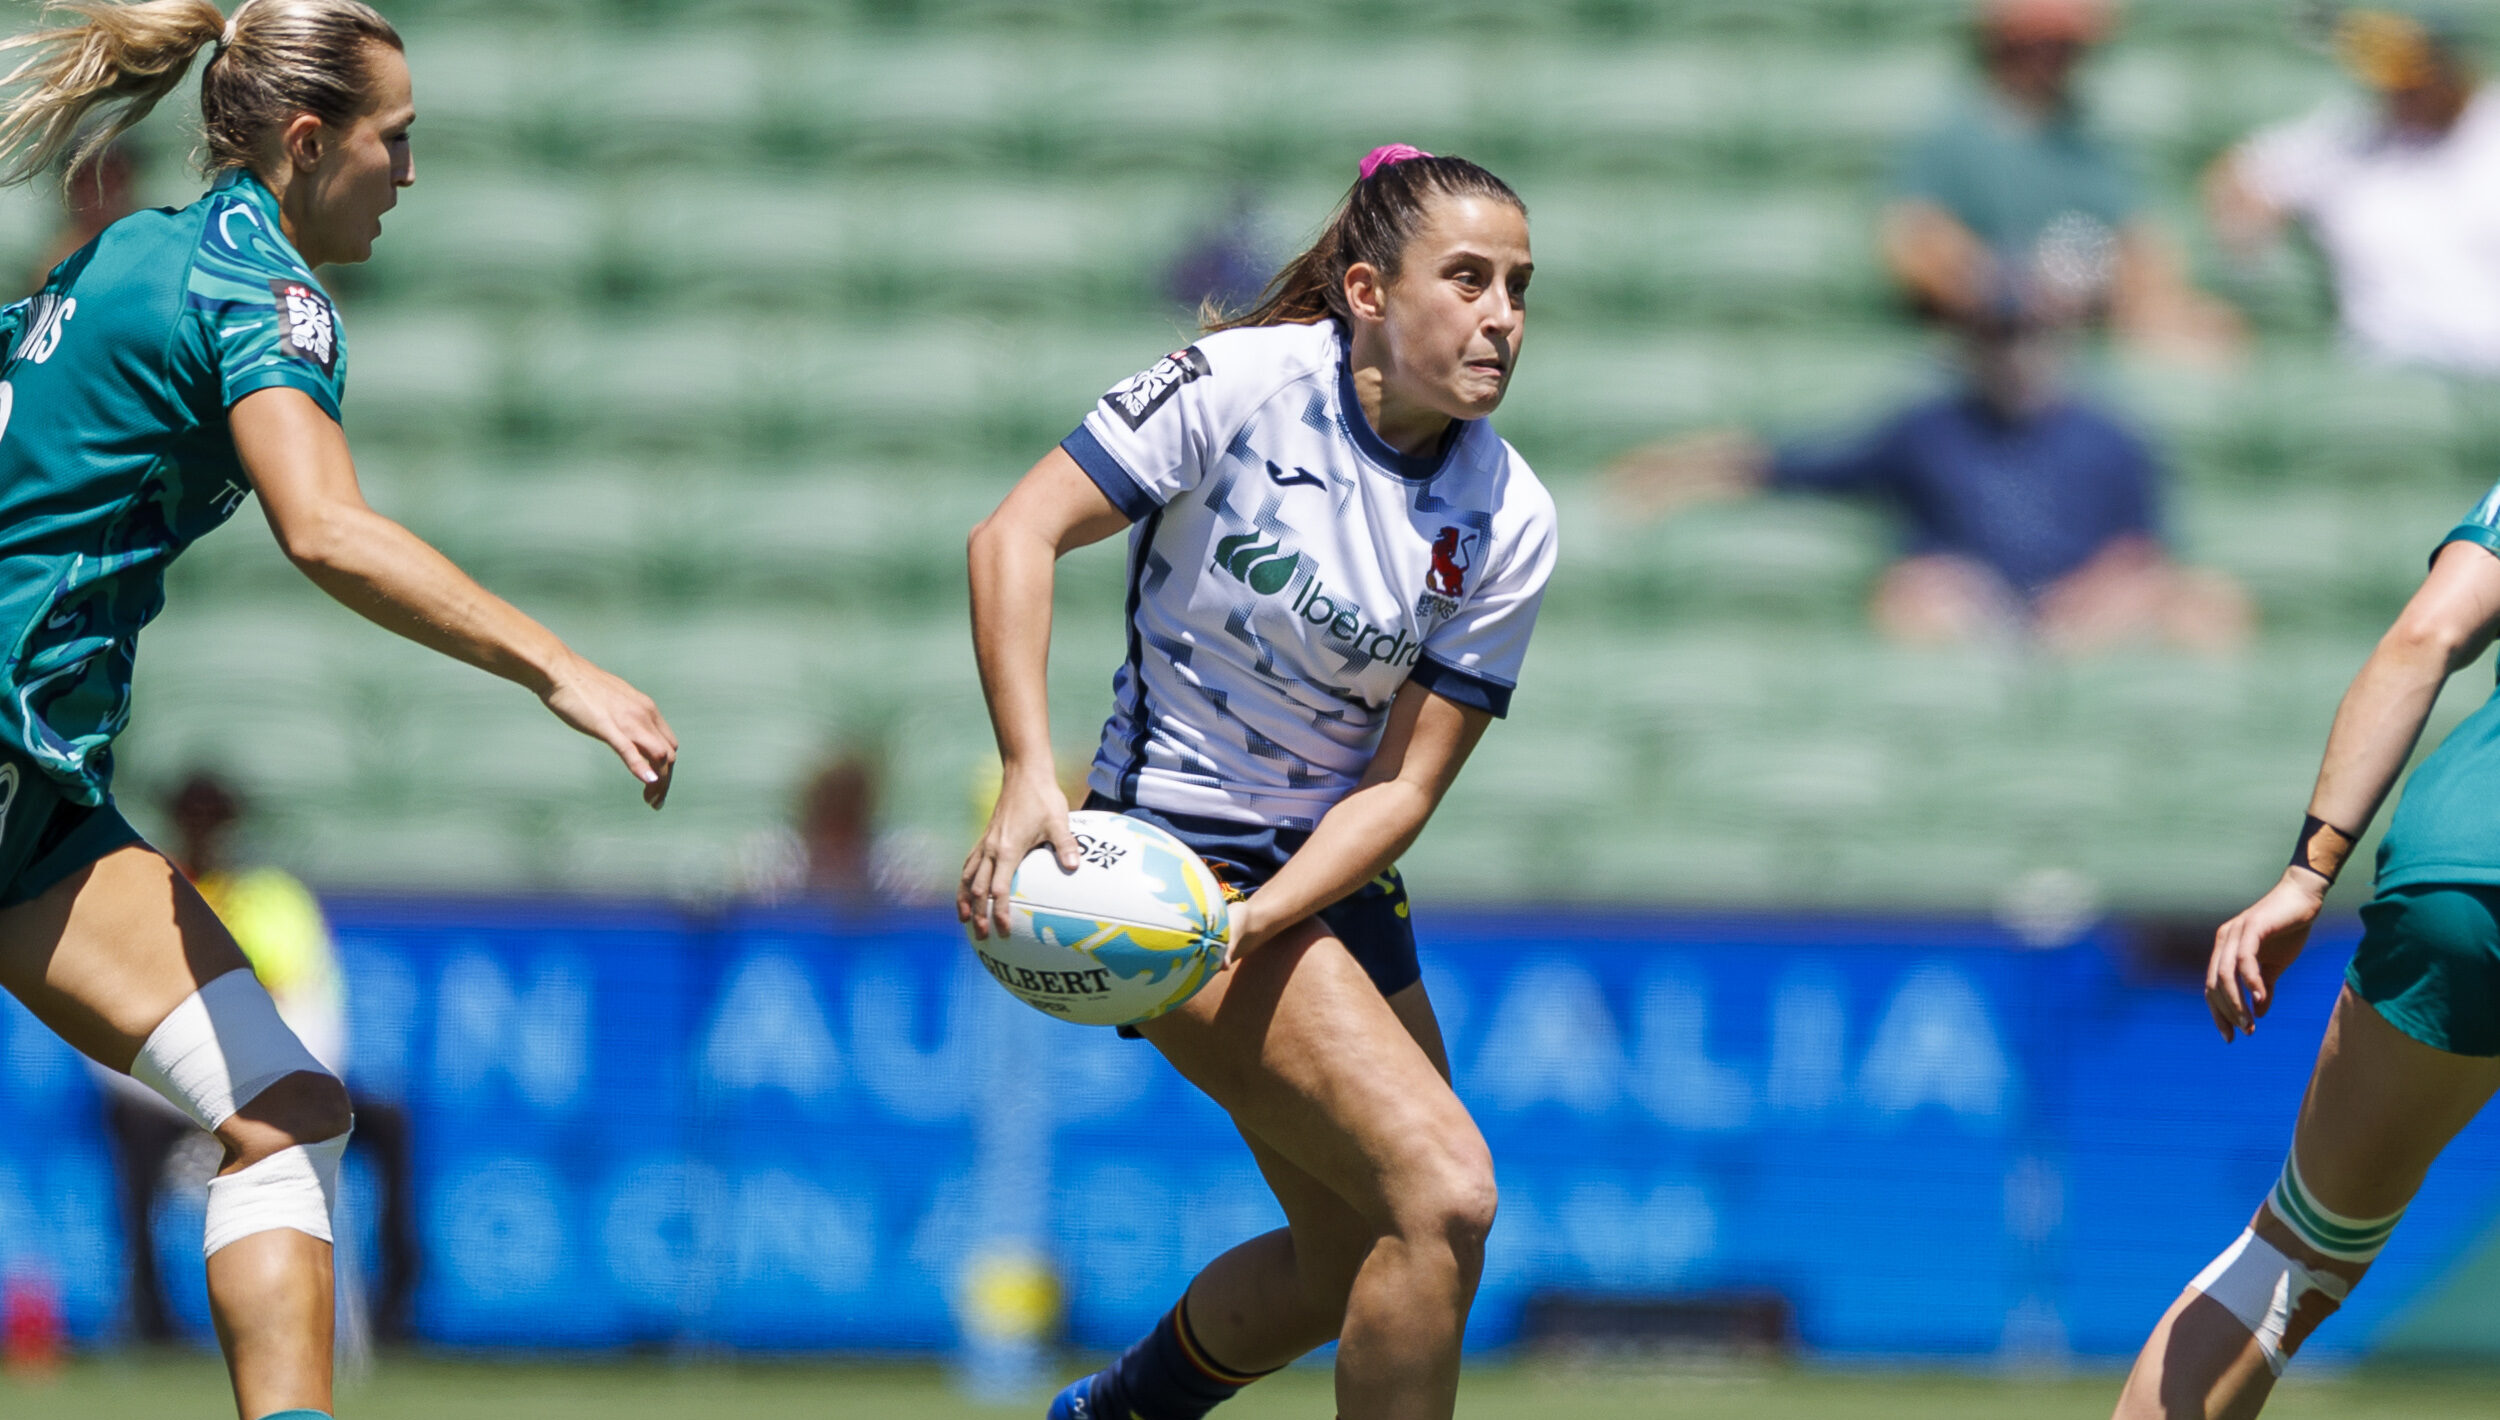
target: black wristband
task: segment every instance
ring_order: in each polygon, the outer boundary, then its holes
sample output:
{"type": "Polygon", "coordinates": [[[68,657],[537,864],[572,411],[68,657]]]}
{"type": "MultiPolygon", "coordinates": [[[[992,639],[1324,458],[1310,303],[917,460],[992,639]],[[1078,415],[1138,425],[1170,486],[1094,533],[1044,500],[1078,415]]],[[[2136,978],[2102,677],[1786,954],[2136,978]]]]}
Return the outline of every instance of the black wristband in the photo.
{"type": "Polygon", "coordinates": [[[2335,880],[2357,843],[2357,837],[2313,815],[2306,815],[2297,838],[2289,865],[2317,873],[2331,884],[2335,880]]]}

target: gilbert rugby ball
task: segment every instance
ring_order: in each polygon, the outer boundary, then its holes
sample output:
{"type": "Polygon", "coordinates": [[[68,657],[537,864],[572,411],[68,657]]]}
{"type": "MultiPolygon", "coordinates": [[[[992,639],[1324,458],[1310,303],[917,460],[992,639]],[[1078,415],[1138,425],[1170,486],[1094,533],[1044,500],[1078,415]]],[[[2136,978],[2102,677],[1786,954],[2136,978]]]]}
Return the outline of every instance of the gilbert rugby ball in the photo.
{"type": "Polygon", "coordinates": [[[1011,885],[1011,933],[972,944],[981,965],[1000,985],[1035,1009],[1081,1025],[1130,1025],[1153,1019],[1188,1001],[1222,966],[1230,929],[1230,909],[1216,876],[1194,852],[1169,833],[1139,820],[1109,812],[1077,811],[1070,816],[1080,858],[1075,872],[1063,872],[1048,844],[1034,850],[1019,865],[1011,885]]]}

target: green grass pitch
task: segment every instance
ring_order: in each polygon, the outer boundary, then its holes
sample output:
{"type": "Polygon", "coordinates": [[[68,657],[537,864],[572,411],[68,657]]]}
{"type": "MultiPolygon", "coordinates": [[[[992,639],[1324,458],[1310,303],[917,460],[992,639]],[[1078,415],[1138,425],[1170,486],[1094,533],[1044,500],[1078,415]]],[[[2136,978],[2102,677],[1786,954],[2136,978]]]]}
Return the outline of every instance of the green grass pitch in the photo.
{"type": "MultiPolygon", "coordinates": [[[[1039,1420],[1041,1403],[1002,1409],[975,1407],[953,1395],[933,1367],[750,1363],[509,1364],[387,1358],[369,1378],[341,1392],[343,1420],[712,1420],[988,1420],[989,1416],[1039,1420]]],[[[1580,1370],[1562,1367],[1489,1365],[1470,1369],[1457,1412],[1466,1420],[1888,1420],[2063,1420],[2107,1417],[2119,1380],[2114,1373],[2036,1381],[1977,1375],[1845,1372],[1811,1369],[1580,1370]]],[[[0,1378],[0,1413],[66,1420],[232,1420],[222,1372],[210,1358],[84,1359],[51,1379],[0,1378]]],[[[2496,1381],[2490,1374],[2427,1377],[2368,1373],[2288,1382],[2267,1410],[2269,1420],[2442,1420],[2492,1416],[2496,1381]]],[[[1326,1420],[1334,1414],[1326,1371],[1302,1368],[1263,1382],[1220,1413],[1226,1420],[1326,1420]]]]}

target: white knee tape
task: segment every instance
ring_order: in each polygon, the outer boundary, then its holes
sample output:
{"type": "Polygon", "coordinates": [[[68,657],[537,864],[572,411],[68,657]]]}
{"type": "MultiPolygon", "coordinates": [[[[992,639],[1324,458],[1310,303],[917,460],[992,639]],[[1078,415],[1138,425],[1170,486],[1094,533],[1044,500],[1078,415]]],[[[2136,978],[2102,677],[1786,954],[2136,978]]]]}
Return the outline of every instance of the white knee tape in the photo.
{"type": "Polygon", "coordinates": [[[208,1185],[204,1252],[211,1256],[232,1243],[255,1234],[285,1229],[304,1233],[325,1242],[333,1241],[331,1222],[341,1158],[350,1136],[344,1133],[319,1142],[289,1147],[234,1173],[213,1178],[208,1185]]]}
{"type": "Polygon", "coordinates": [[[280,1017],[266,989],[248,969],[236,969],[209,982],[179,1004],[151,1034],[129,1071],[207,1129],[214,1131],[271,1084],[299,1071],[329,1074],[280,1017]]]}
{"type": "Polygon", "coordinates": [[[2191,1288],[2218,1302],[2247,1328],[2259,1343],[2271,1371],[2280,1377],[2289,1362],[2284,1340],[2296,1312],[2311,1293],[2323,1294],[2338,1305],[2349,1295],[2350,1284],[2341,1276],[2312,1269],[2289,1257],[2252,1231],[2243,1231],[2238,1240],[2190,1283],[2191,1288]]]}

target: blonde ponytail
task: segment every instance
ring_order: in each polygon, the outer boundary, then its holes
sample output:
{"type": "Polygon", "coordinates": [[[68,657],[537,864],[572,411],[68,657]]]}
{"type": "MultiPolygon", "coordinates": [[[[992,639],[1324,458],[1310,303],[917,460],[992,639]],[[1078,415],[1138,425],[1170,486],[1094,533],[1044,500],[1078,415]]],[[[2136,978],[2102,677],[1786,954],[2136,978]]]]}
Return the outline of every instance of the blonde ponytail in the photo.
{"type": "Polygon", "coordinates": [[[363,110],[370,78],[369,46],[405,50],[399,34],[380,14],[358,0],[244,0],[229,20],[210,0],[56,0],[52,7],[78,16],[80,22],[0,42],[0,48],[32,51],[0,83],[15,93],[0,102],[0,187],[31,181],[69,152],[64,178],[149,113],[182,79],[197,52],[215,44],[200,82],[204,171],[258,166],[271,158],[270,140],[299,113],[310,113],[330,126],[345,127],[363,110]],[[93,109],[115,103],[119,109],[82,139],[78,134],[93,109]]]}
{"type": "Polygon", "coordinates": [[[74,0],[56,7],[81,17],[79,23],[38,31],[0,42],[0,50],[32,51],[0,81],[0,87],[18,91],[0,103],[0,186],[15,186],[41,176],[75,145],[67,170],[73,171],[149,113],[183,79],[195,54],[224,35],[227,19],[210,0],[150,0],[122,5],[104,0],[74,0]],[[80,139],[82,123],[94,109],[117,104],[110,118],[80,139]]]}

